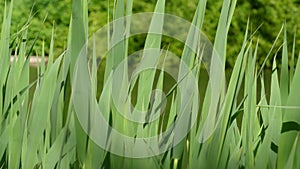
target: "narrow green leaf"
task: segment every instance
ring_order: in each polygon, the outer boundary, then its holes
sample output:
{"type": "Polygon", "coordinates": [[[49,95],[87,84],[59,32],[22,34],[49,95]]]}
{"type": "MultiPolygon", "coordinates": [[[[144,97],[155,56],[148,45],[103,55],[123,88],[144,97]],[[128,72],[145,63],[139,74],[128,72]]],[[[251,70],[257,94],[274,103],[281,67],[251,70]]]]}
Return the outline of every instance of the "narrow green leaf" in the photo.
{"type": "Polygon", "coordinates": [[[282,54],[282,62],[280,78],[280,87],[281,95],[282,105],[284,106],[286,104],[288,96],[289,84],[288,66],[288,57],[287,34],[286,26],[285,24],[284,33],[283,49],[282,54]]]}

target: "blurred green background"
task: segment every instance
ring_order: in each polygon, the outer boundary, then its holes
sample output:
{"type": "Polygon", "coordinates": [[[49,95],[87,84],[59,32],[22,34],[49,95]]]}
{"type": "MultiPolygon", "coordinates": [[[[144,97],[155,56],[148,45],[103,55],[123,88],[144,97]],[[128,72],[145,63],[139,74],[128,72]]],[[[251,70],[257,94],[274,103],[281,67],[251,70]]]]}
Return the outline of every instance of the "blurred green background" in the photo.
{"type": "MultiPolygon", "coordinates": [[[[261,26],[255,36],[255,40],[259,39],[259,43],[260,47],[258,53],[258,60],[260,64],[263,61],[282,25],[286,22],[288,35],[289,47],[291,51],[294,34],[296,32],[299,37],[299,29],[297,29],[297,24],[300,23],[300,0],[238,0],[236,8],[228,38],[227,55],[227,66],[232,66],[239,51],[241,46],[248,18],[250,18],[250,28],[253,33],[261,24],[261,26]]],[[[55,56],[57,56],[65,49],[67,42],[67,36],[71,13],[71,0],[15,0],[13,13],[12,26],[12,36],[21,29],[31,15],[33,16],[31,21],[27,40],[32,43],[40,31],[37,43],[34,48],[33,55],[41,55],[43,40],[45,43],[45,51],[47,56],[49,50],[52,27],[55,26],[55,42],[54,46],[55,56]],[[44,25],[43,21],[46,16],[44,25]]],[[[112,16],[114,3],[113,0],[89,0],[89,33],[90,35],[106,24],[108,13],[112,16]]],[[[217,26],[222,4],[222,0],[212,0],[208,1],[203,31],[213,43],[215,33],[217,26]]],[[[197,5],[197,0],[168,0],[166,3],[166,12],[183,18],[187,20],[191,21],[197,5]]],[[[142,12],[153,12],[156,0],[135,0],[133,6],[133,13],[142,12]]],[[[175,41],[170,38],[164,37],[163,42],[163,46],[168,46],[173,53],[180,55],[183,44],[175,41]]],[[[135,37],[130,40],[130,52],[136,51],[143,48],[143,34],[138,37],[135,37]]],[[[2,21],[4,11],[5,1],[3,0],[0,3],[0,21],[2,21]]],[[[300,37],[295,44],[300,45],[300,37]]],[[[277,46],[279,48],[280,42],[277,46]]]]}

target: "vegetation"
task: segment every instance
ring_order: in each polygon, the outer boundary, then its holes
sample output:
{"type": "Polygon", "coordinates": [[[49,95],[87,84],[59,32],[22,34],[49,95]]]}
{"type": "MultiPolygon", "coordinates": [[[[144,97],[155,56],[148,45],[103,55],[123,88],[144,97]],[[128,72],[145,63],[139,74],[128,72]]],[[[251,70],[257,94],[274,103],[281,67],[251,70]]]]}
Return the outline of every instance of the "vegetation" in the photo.
{"type": "MultiPolygon", "coordinates": [[[[238,0],[236,9],[229,32],[227,52],[228,56],[227,61],[228,66],[233,67],[235,59],[240,50],[237,44],[243,43],[244,35],[248,18],[250,18],[249,30],[253,32],[258,28],[256,39],[259,38],[261,48],[258,52],[258,56],[265,56],[272,45],[272,42],[276,37],[283,22],[287,21],[287,29],[288,43],[291,48],[294,34],[300,35],[299,29],[295,29],[300,21],[296,14],[299,11],[300,5],[299,1],[291,1],[287,0],[277,1],[253,0],[252,1],[244,0],[238,0]]],[[[57,57],[67,48],[67,36],[64,35],[68,30],[72,6],[71,0],[39,0],[35,1],[29,0],[15,0],[15,4],[12,19],[12,32],[19,30],[26,22],[28,17],[33,16],[28,31],[28,42],[32,44],[39,31],[40,33],[34,49],[33,54],[40,54],[44,40],[46,46],[50,46],[50,39],[52,31],[52,26],[55,25],[55,38],[54,49],[55,57],[57,57]],[[41,22],[46,18],[45,23],[41,22]],[[40,32],[41,28],[44,30],[40,32]]],[[[88,1],[89,29],[89,36],[107,23],[107,19],[108,9],[110,9],[110,16],[112,16],[114,2],[91,0],[88,1]]],[[[222,5],[222,1],[214,0],[207,2],[206,15],[202,29],[212,42],[215,36],[220,12],[222,5]]],[[[197,0],[192,0],[187,2],[184,0],[178,0],[174,1],[167,1],[165,12],[184,18],[187,20],[191,20],[196,9],[197,5],[197,0]]],[[[147,1],[135,1],[133,5],[133,13],[142,12],[153,12],[156,0],[149,0],[147,1]]],[[[182,45],[178,42],[163,39],[164,44],[169,45],[174,52],[179,55],[181,54],[182,45]]],[[[136,37],[132,46],[133,52],[143,47],[144,37],[136,37]]],[[[258,63],[262,64],[264,57],[258,57],[258,63]]],[[[297,38],[296,45],[300,45],[299,37],[297,38]]],[[[46,55],[49,55],[49,49],[45,48],[46,55]]],[[[0,8],[0,16],[4,13],[2,8],[0,8]]],[[[1,1],[0,4],[3,8],[5,1],[1,1]]],[[[269,60],[266,67],[271,68],[269,60]]],[[[284,40],[280,39],[281,43],[284,40]]],[[[290,52],[293,49],[289,48],[290,52]]]]}
{"type": "MultiPolygon", "coordinates": [[[[58,28],[52,28],[49,45],[42,45],[42,49],[36,48],[38,36],[34,36],[27,24],[15,31],[11,29],[13,5],[18,3],[12,1],[4,8],[1,33],[0,50],[0,168],[22,168],[26,169],[39,168],[175,168],[300,168],[299,154],[300,144],[299,138],[300,126],[299,108],[300,104],[298,88],[300,84],[300,60],[295,60],[296,40],[292,43],[292,53],[289,52],[288,33],[289,28],[286,24],[282,26],[266,55],[258,55],[260,50],[264,49],[248,22],[244,25],[245,29],[243,41],[236,41],[235,48],[239,48],[229,80],[226,85],[224,74],[229,56],[227,41],[230,37],[230,23],[234,24],[236,0],[223,0],[214,38],[213,49],[201,44],[204,37],[198,30],[205,30],[206,16],[210,17],[209,13],[205,12],[207,1],[201,0],[195,5],[196,9],[191,21],[194,26],[186,31],[187,36],[180,57],[181,62],[177,70],[178,75],[172,87],[165,91],[167,75],[164,70],[170,48],[163,44],[162,26],[165,21],[161,15],[153,15],[147,32],[157,32],[145,34],[143,50],[140,62],[141,68],[154,68],[139,72],[132,72],[134,76],[130,77],[127,61],[131,50],[137,50],[130,45],[134,39],[126,38],[130,36],[130,22],[114,22],[107,30],[109,51],[98,53],[97,43],[101,41],[95,35],[88,41],[89,33],[88,2],[84,0],[72,1],[72,13],[65,50],[56,59],[54,54],[56,49],[55,32],[58,28]],[[44,60],[46,48],[49,52],[48,64],[42,62],[37,69],[37,79],[31,83],[29,56],[36,51],[44,60]],[[202,75],[200,70],[203,64],[207,67],[210,78],[203,101],[198,99],[199,87],[202,75]],[[264,81],[264,69],[268,61],[272,63],[272,74],[271,81],[264,81]],[[146,112],[146,116],[141,116],[142,124],[122,117],[135,117],[140,116],[139,111],[146,112]],[[163,114],[151,122],[151,117],[162,110],[163,114]],[[10,56],[13,51],[17,56],[10,64],[10,56]],[[151,142],[151,137],[164,133],[164,135],[151,142]],[[265,87],[270,84],[270,94],[265,92],[265,87]],[[282,66],[278,69],[276,57],[282,66]],[[136,98],[133,109],[130,102],[136,98]],[[32,35],[34,38],[33,42],[27,41],[32,35]],[[103,56],[99,66],[99,55],[103,56]],[[261,67],[257,64],[263,58],[261,67]],[[127,136],[128,142],[120,136],[127,136]],[[161,47],[168,52],[160,52],[161,47]],[[162,62],[162,70],[157,69],[162,62]],[[33,97],[29,95],[33,88],[33,97]],[[206,57],[212,59],[208,63],[206,57]],[[258,85],[262,87],[258,93],[258,85]],[[169,108],[163,109],[164,104],[169,108]],[[242,94],[242,99],[237,98],[242,94]]],[[[115,0],[113,10],[107,10],[113,14],[113,18],[122,21],[124,14],[129,15],[135,12],[133,0],[115,0]]],[[[167,1],[157,0],[153,12],[162,13],[167,11],[167,1]]],[[[30,17],[28,23],[33,23],[30,17]]]]}

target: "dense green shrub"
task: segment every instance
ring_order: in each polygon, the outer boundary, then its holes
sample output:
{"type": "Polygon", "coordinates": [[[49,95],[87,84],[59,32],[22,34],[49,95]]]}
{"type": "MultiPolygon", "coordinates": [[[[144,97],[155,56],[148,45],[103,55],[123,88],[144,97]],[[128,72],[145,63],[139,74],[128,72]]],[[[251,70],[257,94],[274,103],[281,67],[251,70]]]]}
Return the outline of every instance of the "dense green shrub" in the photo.
{"type": "MultiPolygon", "coordinates": [[[[15,0],[12,21],[12,28],[11,30],[12,34],[17,33],[27,21],[30,16],[33,16],[30,22],[30,28],[28,31],[28,39],[29,43],[33,43],[34,39],[38,36],[37,44],[34,48],[33,55],[40,55],[41,49],[44,40],[46,47],[46,54],[48,54],[48,49],[50,42],[52,31],[53,24],[55,27],[55,56],[59,55],[63,50],[66,46],[68,27],[70,22],[71,10],[71,0],[39,0],[35,2],[31,0],[15,0]],[[42,21],[46,18],[45,22],[42,21]]],[[[4,2],[2,2],[0,10],[1,15],[3,14],[4,2]]],[[[2,15],[1,18],[2,21],[2,15]]]]}
{"type": "MultiPolygon", "coordinates": [[[[289,38],[288,45],[290,51],[292,47],[293,37],[295,33],[297,24],[300,23],[299,13],[300,11],[300,5],[299,1],[293,0],[270,1],[260,0],[239,0],[237,6],[233,19],[231,27],[230,34],[228,39],[230,48],[232,47],[232,49],[228,49],[230,54],[230,52],[236,53],[238,50],[238,46],[234,45],[242,41],[242,35],[245,28],[242,26],[246,24],[248,16],[250,18],[252,31],[255,31],[261,24],[261,26],[256,37],[259,38],[260,45],[259,56],[260,63],[262,62],[268,51],[271,47],[274,40],[280,29],[282,24],[287,23],[287,33],[289,38]]],[[[297,45],[299,45],[300,41],[297,39],[297,45]]],[[[281,43],[277,43],[277,48],[279,47],[281,43]]],[[[299,35],[299,29],[297,29],[297,35],[299,35]]],[[[277,53],[280,57],[281,52],[277,53]]]]}

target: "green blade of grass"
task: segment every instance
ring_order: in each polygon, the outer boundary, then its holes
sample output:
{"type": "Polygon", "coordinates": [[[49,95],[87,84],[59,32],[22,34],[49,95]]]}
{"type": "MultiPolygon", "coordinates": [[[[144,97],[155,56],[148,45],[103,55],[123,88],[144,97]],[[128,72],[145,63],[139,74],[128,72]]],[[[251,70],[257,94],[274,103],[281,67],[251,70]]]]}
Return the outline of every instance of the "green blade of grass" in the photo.
{"type": "MultiPolygon", "coordinates": [[[[198,45],[200,45],[199,39],[201,39],[201,32],[203,24],[205,14],[205,10],[207,1],[205,0],[201,1],[198,1],[198,5],[195,13],[193,19],[185,44],[181,58],[184,63],[190,68],[192,68],[194,64],[195,54],[196,54],[195,51],[197,51],[198,45]]],[[[182,79],[183,75],[184,76],[182,72],[180,71],[178,72],[180,73],[178,79],[182,79]]],[[[178,69],[182,69],[182,64],[181,67],[178,69]]]]}
{"type": "Polygon", "coordinates": [[[290,83],[289,81],[290,85],[291,85],[294,73],[295,67],[294,68],[295,64],[295,54],[296,40],[296,31],[294,34],[293,44],[292,53],[290,61],[290,83]]]}
{"type": "MultiPolygon", "coordinates": [[[[140,65],[153,68],[156,68],[157,66],[160,55],[160,51],[162,34],[163,24],[164,20],[163,15],[165,7],[165,0],[158,0],[155,9],[154,13],[148,32],[149,32],[147,36],[144,48],[143,56],[140,65]],[[152,50],[147,50],[150,49],[152,50]]],[[[136,109],[140,111],[145,112],[148,107],[150,99],[150,96],[154,80],[155,72],[156,71],[152,69],[142,72],[139,76],[138,91],[136,109]]]]}
{"type": "Polygon", "coordinates": [[[46,161],[44,165],[44,168],[49,169],[55,168],[56,164],[59,162],[61,147],[65,143],[63,151],[62,156],[64,156],[69,153],[70,153],[73,148],[75,148],[75,133],[74,129],[71,129],[71,133],[67,140],[65,140],[65,129],[67,129],[68,128],[64,128],[59,134],[57,137],[57,138],[51,147],[48,151],[45,157],[46,161]]]}
{"type": "MultiPolygon", "coordinates": [[[[186,100],[183,101],[182,98],[186,96],[186,92],[187,94],[190,89],[187,83],[191,79],[187,80],[186,75],[190,73],[193,68],[195,64],[195,60],[196,52],[200,46],[201,40],[201,32],[204,19],[206,5],[207,1],[205,0],[203,1],[198,1],[196,12],[195,12],[191,26],[189,30],[185,44],[181,58],[181,61],[179,67],[178,81],[181,81],[178,85],[178,92],[182,95],[181,98],[177,95],[176,98],[177,104],[180,104],[181,106],[178,105],[177,110],[177,115],[184,110],[187,111],[192,108],[193,103],[192,104],[184,103],[186,100]],[[186,104],[189,105],[185,108],[186,104]]],[[[184,139],[174,148],[172,153],[172,157],[176,159],[180,159],[184,153],[186,142],[186,138],[182,138],[184,139]]],[[[174,134],[175,139],[178,135],[182,135],[182,132],[188,131],[190,127],[189,124],[189,120],[188,117],[184,123],[188,124],[174,134]]],[[[187,96],[187,100],[192,102],[194,101],[194,97],[193,95],[187,96]]],[[[192,74],[193,77],[196,74],[192,74]]],[[[195,77],[198,78],[198,76],[195,77]]],[[[194,110],[197,111],[199,110],[194,110]]],[[[189,117],[192,118],[194,117],[189,117]]]]}
{"type": "Polygon", "coordinates": [[[227,36],[231,22],[234,11],[236,6],[237,0],[224,0],[223,3],[221,14],[220,16],[216,34],[214,46],[215,52],[217,52],[223,66],[223,69],[225,69],[226,53],[227,40],[227,36]]]}
{"type": "Polygon", "coordinates": [[[280,77],[280,85],[281,97],[282,105],[284,106],[286,104],[288,96],[289,84],[288,66],[288,57],[287,34],[286,26],[285,24],[284,31],[284,39],[283,43],[282,58],[282,63],[280,77]]]}
{"type": "Polygon", "coordinates": [[[51,66],[53,64],[54,56],[54,42],[55,30],[54,25],[53,23],[52,32],[50,44],[49,55],[48,62],[48,66],[51,66]]]}
{"type": "MultiPolygon", "coordinates": [[[[111,47],[107,58],[106,59],[105,73],[104,78],[104,82],[106,82],[108,77],[113,69],[115,69],[122,61],[125,57],[125,47],[124,40],[125,27],[124,23],[125,21],[123,17],[124,17],[125,3],[123,0],[116,0],[115,2],[115,6],[113,18],[113,30],[111,40],[109,40],[108,46],[111,47]]],[[[110,31],[108,28],[108,40],[110,37],[110,31]]],[[[110,25],[111,24],[107,25],[110,26],[110,25]]]]}
{"type": "Polygon", "coordinates": [[[8,141],[9,141],[9,137],[11,125],[10,124],[8,125],[4,128],[3,129],[3,130],[0,137],[0,154],[1,160],[3,156],[7,147],[8,141]]]}
{"type": "Polygon", "coordinates": [[[288,156],[288,160],[284,168],[287,169],[293,168],[297,168],[297,166],[295,166],[296,159],[295,159],[297,147],[299,144],[299,140],[298,142],[299,138],[299,134],[297,134],[297,136],[292,146],[292,148],[290,154],[288,156]]]}
{"type": "Polygon", "coordinates": [[[255,72],[255,57],[253,58],[251,50],[250,49],[248,60],[248,69],[247,74],[245,80],[245,95],[249,95],[248,96],[244,104],[244,112],[242,128],[245,130],[242,129],[242,134],[243,138],[242,139],[242,143],[244,146],[244,152],[246,156],[245,159],[245,166],[252,168],[254,167],[254,156],[253,151],[254,147],[253,146],[254,138],[254,134],[253,129],[255,126],[253,125],[254,123],[255,118],[252,117],[257,113],[255,113],[256,105],[256,91],[255,72]]]}
{"type": "MultiPolygon", "coordinates": [[[[0,121],[4,120],[3,119],[2,114],[3,116],[3,101],[6,101],[4,100],[3,99],[3,88],[5,84],[6,79],[8,74],[10,63],[10,53],[9,49],[10,39],[10,30],[12,14],[13,5],[14,1],[12,0],[11,3],[8,13],[8,15],[6,10],[7,8],[6,3],[5,3],[3,20],[1,33],[0,46],[0,55],[1,53],[0,62],[0,70],[1,74],[0,81],[0,121]]],[[[0,134],[2,130],[2,125],[0,125],[0,134]]]]}
{"type": "MultiPolygon", "coordinates": [[[[289,154],[292,150],[292,146],[297,136],[297,132],[293,131],[289,131],[291,132],[282,133],[280,137],[278,153],[277,166],[279,168],[284,168],[288,162],[288,158],[289,154]]],[[[300,103],[298,97],[298,88],[300,85],[300,61],[298,58],[298,60],[293,80],[292,81],[290,90],[290,94],[288,97],[287,106],[300,106],[300,103]]],[[[283,117],[283,122],[290,122],[288,121],[295,122],[299,124],[300,124],[299,111],[296,109],[289,109],[288,111],[287,109],[283,117]]]]}
{"type": "MultiPolygon", "coordinates": [[[[269,120],[266,124],[268,125],[262,127],[267,127],[267,128],[263,137],[262,135],[261,145],[259,145],[255,159],[255,168],[266,168],[270,167],[271,168],[275,166],[276,162],[271,159],[271,154],[273,153],[271,149],[271,143],[273,142],[278,145],[278,142],[280,134],[282,119],[282,114],[280,109],[272,108],[274,109],[265,110],[265,113],[267,113],[268,118],[264,118],[263,120],[269,120]]],[[[272,75],[271,82],[271,94],[270,99],[271,97],[270,104],[273,105],[280,105],[281,103],[280,89],[279,84],[277,70],[274,71],[272,75]]],[[[273,66],[273,70],[277,67],[276,63],[276,59],[274,57],[273,66]]],[[[260,103],[262,104],[267,104],[263,95],[262,96],[263,102],[260,103]]]]}
{"type": "MultiPolygon", "coordinates": [[[[60,132],[62,129],[63,124],[64,108],[66,105],[63,104],[68,101],[64,98],[65,96],[64,89],[68,87],[65,85],[67,80],[65,74],[66,69],[68,69],[68,67],[66,68],[66,63],[64,62],[68,62],[67,57],[69,56],[67,56],[64,51],[60,56],[61,57],[65,56],[62,64],[63,65],[60,72],[59,71],[58,79],[55,86],[56,86],[52,104],[51,106],[50,119],[50,124],[51,128],[50,133],[50,145],[52,145],[57,138],[60,133],[60,132]]],[[[52,64],[51,64],[47,67],[52,66],[52,64]]]]}
{"type": "MultiPolygon", "coordinates": [[[[137,102],[135,108],[133,112],[133,116],[144,114],[146,114],[145,124],[133,125],[133,128],[135,128],[137,137],[142,137],[146,138],[158,132],[158,121],[148,124],[147,115],[152,114],[152,112],[156,111],[154,106],[159,103],[154,103],[155,105],[151,105],[151,97],[152,89],[155,84],[154,83],[156,71],[159,61],[161,54],[161,43],[163,31],[164,19],[165,4],[165,0],[157,0],[156,4],[149,28],[144,47],[141,60],[139,64],[137,69],[141,68],[147,70],[141,71],[138,75],[138,81],[137,102]],[[149,110],[149,105],[153,108],[149,110]]],[[[145,164],[147,164],[147,168],[157,167],[158,163],[156,157],[145,159],[145,158],[135,161],[132,165],[133,168],[137,168],[141,167],[145,164]]],[[[156,87],[161,87],[159,84],[163,81],[163,77],[161,75],[156,87]]],[[[151,146],[150,144],[147,151],[151,151],[151,146]]],[[[146,146],[144,152],[147,148],[146,146]]],[[[134,77],[137,78],[137,76],[134,77]]]]}
{"type": "Polygon", "coordinates": [[[44,78],[40,87],[40,90],[37,90],[35,94],[31,111],[28,123],[28,138],[27,142],[28,146],[24,163],[24,168],[32,168],[36,165],[35,162],[35,158],[32,158],[32,155],[35,154],[38,149],[40,144],[39,142],[43,136],[43,132],[46,128],[47,123],[49,116],[50,110],[52,103],[56,86],[56,81],[59,67],[60,63],[61,57],[57,59],[52,67],[48,68],[45,74],[44,78]],[[42,98],[44,99],[39,99],[42,98]]]}
{"type": "MultiPolygon", "coordinates": [[[[72,8],[71,33],[70,48],[69,46],[70,54],[70,77],[72,82],[74,81],[73,80],[75,65],[77,63],[78,57],[85,44],[87,43],[88,29],[87,12],[88,14],[87,4],[87,0],[75,0],[73,1],[72,2],[72,8]]],[[[81,165],[83,164],[86,158],[86,154],[87,136],[85,132],[83,130],[77,118],[75,118],[76,138],[76,149],[78,158],[81,165]]]]}
{"type": "MultiPolygon", "coordinates": [[[[112,28],[113,28],[111,40],[109,45],[111,49],[107,58],[105,70],[105,74],[104,81],[106,82],[111,72],[113,72],[116,68],[120,66],[123,71],[119,75],[118,73],[120,85],[118,89],[123,90],[127,81],[126,75],[127,71],[127,65],[125,62],[121,62],[125,59],[125,35],[124,37],[125,29],[125,22],[124,18],[125,10],[125,2],[121,0],[116,0],[114,6],[113,19],[113,23],[112,28]]],[[[112,117],[113,121],[112,123],[113,127],[122,132],[125,130],[124,125],[124,118],[120,117],[116,108],[112,104],[112,117]]],[[[110,157],[111,157],[110,162],[112,168],[122,168],[124,165],[124,158],[116,155],[111,154],[110,157]],[[119,163],[115,163],[116,160],[119,163]]],[[[124,145],[119,145],[115,142],[118,140],[112,140],[112,147],[117,148],[124,149],[124,145]]]]}
{"type": "Polygon", "coordinates": [[[73,74],[76,61],[79,54],[85,44],[87,40],[87,33],[88,25],[86,16],[88,11],[87,8],[87,1],[85,0],[75,0],[77,1],[72,1],[72,13],[71,28],[72,26],[71,33],[70,41],[71,45],[69,49],[71,53],[71,60],[70,67],[71,79],[73,79],[73,74]]]}
{"type": "MultiPolygon", "coordinates": [[[[198,132],[198,139],[201,143],[207,141],[205,145],[205,149],[203,148],[203,153],[199,155],[203,157],[199,159],[204,160],[200,163],[206,163],[206,167],[214,165],[216,168],[219,163],[213,164],[205,162],[212,158],[219,160],[220,155],[221,157],[222,146],[221,142],[225,139],[226,132],[227,130],[228,120],[231,116],[231,112],[233,104],[234,97],[237,92],[237,88],[238,84],[243,80],[240,78],[244,76],[244,69],[246,61],[245,56],[248,50],[246,50],[248,32],[246,31],[243,44],[240,52],[237,59],[234,67],[232,73],[229,83],[227,92],[223,109],[220,113],[224,113],[220,117],[217,122],[214,122],[213,117],[208,115],[209,109],[211,102],[211,98],[210,98],[212,94],[209,88],[207,89],[203,104],[202,115],[203,121],[200,121],[198,132]],[[217,133],[216,129],[218,124],[220,122],[220,133],[217,133]],[[205,152],[210,149],[212,149],[209,152],[205,152]],[[208,156],[204,155],[207,153],[210,155],[208,156]],[[211,122],[217,123],[212,125],[211,122]],[[221,134],[218,137],[217,134],[221,134]]],[[[210,85],[207,86],[210,87],[210,85]]],[[[215,82],[218,83],[220,82],[215,82]]]]}

